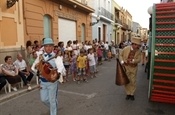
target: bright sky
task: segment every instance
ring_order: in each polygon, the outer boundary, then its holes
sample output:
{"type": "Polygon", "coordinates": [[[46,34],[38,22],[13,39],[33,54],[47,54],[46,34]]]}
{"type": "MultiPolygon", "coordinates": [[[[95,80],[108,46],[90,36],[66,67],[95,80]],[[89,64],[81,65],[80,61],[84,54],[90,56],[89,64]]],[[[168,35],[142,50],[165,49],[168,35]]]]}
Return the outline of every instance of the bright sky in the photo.
{"type": "Polygon", "coordinates": [[[149,7],[153,5],[155,3],[160,3],[160,0],[115,0],[119,5],[119,6],[123,7],[123,8],[128,10],[132,16],[133,21],[137,22],[144,28],[148,28],[149,26],[149,18],[150,16],[147,11],[149,7]]]}

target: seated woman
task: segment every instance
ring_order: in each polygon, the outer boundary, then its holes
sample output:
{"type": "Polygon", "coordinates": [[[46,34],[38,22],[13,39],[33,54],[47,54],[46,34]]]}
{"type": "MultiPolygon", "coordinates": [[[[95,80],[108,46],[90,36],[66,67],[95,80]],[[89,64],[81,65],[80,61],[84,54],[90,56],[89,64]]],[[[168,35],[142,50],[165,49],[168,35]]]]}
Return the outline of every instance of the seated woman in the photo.
{"type": "Polygon", "coordinates": [[[2,73],[2,69],[0,65],[0,91],[6,84],[6,80],[3,74],[2,73]]]}
{"type": "Polygon", "coordinates": [[[2,71],[5,76],[5,77],[7,80],[11,85],[12,90],[17,91],[16,84],[20,82],[21,82],[21,78],[18,74],[18,68],[14,65],[12,61],[12,57],[10,56],[6,56],[4,60],[5,62],[6,63],[2,65],[2,71]]]}

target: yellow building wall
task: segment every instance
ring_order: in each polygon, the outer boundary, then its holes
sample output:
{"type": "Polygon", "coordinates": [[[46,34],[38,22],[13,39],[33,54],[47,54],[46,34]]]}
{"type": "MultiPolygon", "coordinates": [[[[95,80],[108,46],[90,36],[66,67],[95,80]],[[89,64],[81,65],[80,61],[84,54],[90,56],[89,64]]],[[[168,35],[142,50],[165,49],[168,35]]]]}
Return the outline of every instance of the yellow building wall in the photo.
{"type": "Polygon", "coordinates": [[[23,23],[22,3],[21,0],[18,1],[20,2],[16,2],[16,4],[12,7],[8,9],[7,8],[6,4],[7,0],[0,0],[0,49],[17,48],[21,47],[19,46],[24,46],[24,40],[23,23]]]}
{"type": "MultiPolygon", "coordinates": [[[[112,37],[114,42],[115,40],[115,35],[116,37],[116,44],[119,44],[121,41],[121,29],[116,27],[114,24],[113,28],[113,32],[112,37]]],[[[116,1],[112,0],[112,12],[114,15],[114,23],[115,21],[115,9],[114,11],[115,8],[120,10],[121,8],[117,3],[116,1]]],[[[121,12],[119,12],[119,18],[121,21],[121,12]]]]}
{"type": "Polygon", "coordinates": [[[81,38],[81,26],[84,22],[86,29],[86,40],[91,40],[92,38],[92,29],[90,25],[89,27],[91,20],[91,15],[87,13],[81,12],[80,10],[76,10],[73,6],[71,7],[67,5],[59,3],[60,2],[56,3],[51,1],[45,0],[24,0],[24,18],[25,36],[25,42],[28,40],[34,41],[35,40],[41,41],[44,36],[43,21],[43,17],[45,14],[49,14],[51,16],[52,20],[52,35],[51,35],[55,43],[56,41],[56,43],[60,40],[58,39],[57,39],[59,35],[58,30],[58,25],[59,25],[58,21],[58,17],[64,18],[70,20],[75,20],[77,25],[76,24],[77,38],[79,41],[81,38]]]}

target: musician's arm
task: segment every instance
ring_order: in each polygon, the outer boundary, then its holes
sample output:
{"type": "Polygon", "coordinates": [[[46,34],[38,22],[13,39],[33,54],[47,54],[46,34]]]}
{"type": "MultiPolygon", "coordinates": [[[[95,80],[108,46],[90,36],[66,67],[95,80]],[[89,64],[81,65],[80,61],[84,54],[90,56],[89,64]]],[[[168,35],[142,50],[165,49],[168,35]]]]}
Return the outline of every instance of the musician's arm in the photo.
{"type": "Polygon", "coordinates": [[[118,53],[120,54],[118,54],[120,63],[123,64],[124,64],[123,53],[123,49],[121,49],[121,51],[120,49],[118,53]]]}
{"type": "Polygon", "coordinates": [[[32,65],[31,70],[35,72],[37,72],[37,71],[36,67],[39,62],[39,55],[35,60],[33,64],[32,65]]]}
{"type": "Polygon", "coordinates": [[[58,74],[62,74],[64,70],[63,59],[62,58],[58,56],[55,60],[56,65],[58,74]]]}

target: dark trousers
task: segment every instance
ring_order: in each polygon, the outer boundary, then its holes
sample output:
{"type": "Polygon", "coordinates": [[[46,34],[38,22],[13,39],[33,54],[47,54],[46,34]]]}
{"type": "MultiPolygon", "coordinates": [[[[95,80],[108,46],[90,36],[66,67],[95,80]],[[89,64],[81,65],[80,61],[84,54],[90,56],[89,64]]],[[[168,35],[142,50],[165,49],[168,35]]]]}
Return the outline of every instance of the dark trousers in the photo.
{"type": "Polygon", "coordinates": [[[6,80],[4,76],[5,75],[0,74],[0,91],[6,84],[6,80]]]}
{"type": "Polygon", "coordinates": [[[25,70],[19,71],[19,75],[20,75],[24,83],[24,85],[27,85],[28,81],[29,83],[33,77],[34,76],[32,72],[28,72],[31,73],[27,76],[26,77],[25,73],[22,72],[27,72],[26,68],[25,70]]]}

